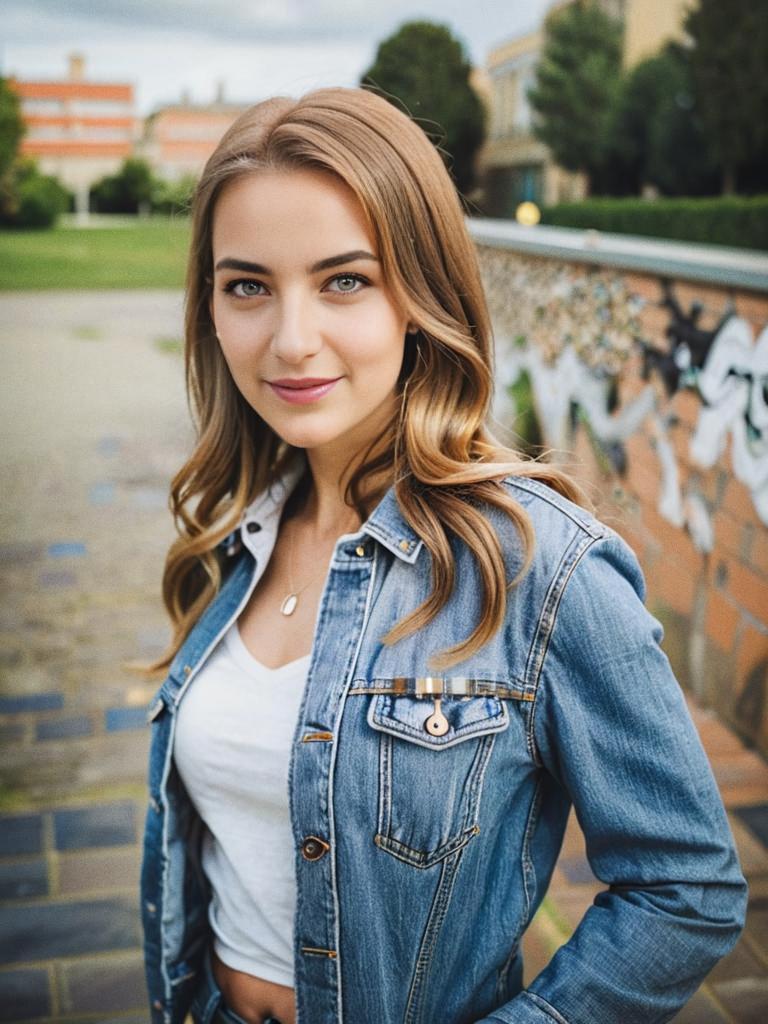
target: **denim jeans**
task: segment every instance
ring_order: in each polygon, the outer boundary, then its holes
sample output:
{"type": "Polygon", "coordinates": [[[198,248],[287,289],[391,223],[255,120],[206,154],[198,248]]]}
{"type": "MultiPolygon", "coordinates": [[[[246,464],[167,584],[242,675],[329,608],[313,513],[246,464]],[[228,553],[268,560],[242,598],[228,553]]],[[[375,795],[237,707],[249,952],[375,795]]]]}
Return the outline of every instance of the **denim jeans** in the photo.
{"type": "MultiPolygon", "coordinates": [[[[209,950],[206,954],[200,982],[194,996],[190,1011],[194,1024],[248,1024],[240,1016],[226,1006],[221,992],[214,977],[209,950]]],[[[264,1020],[263,1024],[282,1024],[277,1018],[269,1017],[264,1020]]]]}

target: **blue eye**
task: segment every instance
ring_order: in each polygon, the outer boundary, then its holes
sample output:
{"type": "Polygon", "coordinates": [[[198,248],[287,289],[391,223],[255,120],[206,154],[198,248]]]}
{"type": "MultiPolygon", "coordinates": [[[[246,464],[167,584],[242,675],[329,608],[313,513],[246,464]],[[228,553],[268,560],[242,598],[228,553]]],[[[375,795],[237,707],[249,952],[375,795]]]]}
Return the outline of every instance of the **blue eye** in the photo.
{"type": "Polygon", "coordinates": [[[250,279],[240,279],[228,282],[224,287],[224,291],[238,297],[245,298],[257,296],[263,293],[256,290],[264,287],[260,282],[250,279]]]}
{"type": "Polygon", "coordinates": [[[367,285],[369,282],[361,275],[350,273],[346,273],[335,276],[328,284],[339,284],[337,291],[344,294],[353,294],[360,290],[356,285],[367,285]],[[341,282],[349,283],[352,287],[341,287],[341,282]]]}

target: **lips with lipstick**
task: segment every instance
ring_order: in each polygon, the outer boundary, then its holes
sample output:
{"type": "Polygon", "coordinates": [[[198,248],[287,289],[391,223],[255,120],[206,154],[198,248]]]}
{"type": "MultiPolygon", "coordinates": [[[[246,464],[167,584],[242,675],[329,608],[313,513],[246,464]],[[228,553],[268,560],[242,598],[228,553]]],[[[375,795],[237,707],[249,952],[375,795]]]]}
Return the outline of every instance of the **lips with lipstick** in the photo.
{"type": "Polygon", "coordinates": [[[286,401],[295,404],[307,404],[322,397],[331,391],[340,378],[308,378],[283,378],[267,382],[275,394],[286,401]]]}

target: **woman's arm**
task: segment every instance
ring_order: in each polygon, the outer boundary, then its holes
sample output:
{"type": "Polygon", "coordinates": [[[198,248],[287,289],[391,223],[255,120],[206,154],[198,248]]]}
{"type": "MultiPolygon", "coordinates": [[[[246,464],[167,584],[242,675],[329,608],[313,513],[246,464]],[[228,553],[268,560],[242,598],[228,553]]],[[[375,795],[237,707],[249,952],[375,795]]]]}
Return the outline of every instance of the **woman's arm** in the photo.
{"type": "Polygon", "coordinates": [[[527,989],[484,1020],[508,1024],[629,1024],[667,1021],[686,1003],[715,962],[733,947],[743,926],[747,891],[717,786],[668,659],[661,649],[662,627],[644,606],[645,584],[637,559],[621,537],[612,533],[594,543],[582,556],[564,590],[556,615],[535,701],[533,736],[543,766],[569,793],[586,840],[587,855],[594,874],[609,887],[596,897],[573,935],[527,989]]]}

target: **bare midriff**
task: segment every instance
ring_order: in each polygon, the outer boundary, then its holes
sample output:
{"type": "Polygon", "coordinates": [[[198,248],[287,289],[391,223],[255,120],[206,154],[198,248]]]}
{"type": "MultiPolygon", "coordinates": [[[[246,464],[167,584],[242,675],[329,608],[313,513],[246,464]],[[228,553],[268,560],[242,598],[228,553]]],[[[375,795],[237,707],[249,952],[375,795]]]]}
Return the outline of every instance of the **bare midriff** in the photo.
{"type": "Polygon", "coordinates": [[[226,1007],[242,1018],[249,1024],[261,1024],[270,1018],[275,1018],[283,1024],[295,1024],[296,1017],[294,991],[291,987],[281,985],[228,967],[211,951],[211,955],[214,977],[223,996],[226,1007]]]}

